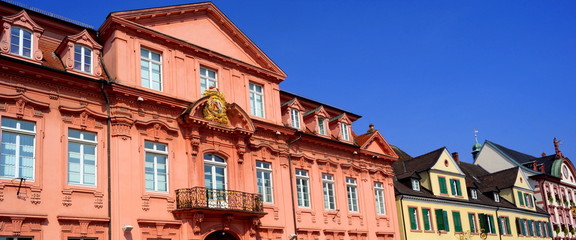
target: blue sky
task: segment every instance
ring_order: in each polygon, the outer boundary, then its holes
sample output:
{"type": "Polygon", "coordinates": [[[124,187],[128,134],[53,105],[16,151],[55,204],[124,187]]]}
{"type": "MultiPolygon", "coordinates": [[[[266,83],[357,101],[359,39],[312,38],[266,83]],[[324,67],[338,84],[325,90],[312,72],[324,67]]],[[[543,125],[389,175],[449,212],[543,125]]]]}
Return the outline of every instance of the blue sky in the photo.
{"type": "MultiPolygon", "coordinates": [[[[561,149],[566,156],[576,160],[576,27],[576,0],[560,1],[491,1],[406,1],[402,0],[358,1],[327,0],[309,1],[253,1],[215,0],[215,4],[274,61],[289,75],[281,85],[282,89],[362,115],[354,125],[355,133],[362,134],[372,122],[390,142],[416,157],[445,145],[451,152],[459,152],[462,160],[471,161],[470,152],[475,128],[479,131],[479,141],[489,140],[510,148],[536,156],[544,152],[554,154],[552,140],[555,136],[562,141],[561,149]]],[[[99,27],[109,12],[190,3],[190,1],[109,1],[20,0],[19,2],[99,27]]]]}

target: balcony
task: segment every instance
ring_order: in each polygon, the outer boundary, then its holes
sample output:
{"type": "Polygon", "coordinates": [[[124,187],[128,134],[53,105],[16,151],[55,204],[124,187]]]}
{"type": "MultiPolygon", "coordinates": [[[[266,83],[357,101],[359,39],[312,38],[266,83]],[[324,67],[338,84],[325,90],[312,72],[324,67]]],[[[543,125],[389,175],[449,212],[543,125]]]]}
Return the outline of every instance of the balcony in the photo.
{"type": "Polygon", "coordinates": [[[262,216],[266,214],[263,209],[263,204],[261,196],[257,194],[228,190],[219,190],[202,187],[194,187],[192,188],[176,189],[176,200],[177,206],[176,211],[193,211],[210,210],[214,212],[227,213],[231,213],[251,215],[257,215],[262,216]]]}

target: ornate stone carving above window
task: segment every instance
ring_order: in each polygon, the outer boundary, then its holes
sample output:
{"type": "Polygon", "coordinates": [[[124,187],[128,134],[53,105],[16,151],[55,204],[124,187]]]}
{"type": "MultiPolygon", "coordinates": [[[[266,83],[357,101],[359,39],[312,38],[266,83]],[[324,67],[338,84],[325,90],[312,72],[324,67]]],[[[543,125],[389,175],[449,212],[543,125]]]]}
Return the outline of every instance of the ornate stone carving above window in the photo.
{"type": "Polygon", "coordinates": [[[2,31],[0,37],[0,54],[7,55],[31,62],[40,64],[43,58],[43,54],[39,47],[39,40],[43,33],[44,29],[34,22],[24,10],[15,15],[2,17],[2,31]],[[11,37],[12,30],[15,34],[11,37]],[[12,42],[12,40],[18,40],[18,42],[12,42]]]}
{"type": "Polygon", "coordinates": [[[67,72],[71,72],[93,78],[98,78],[102,76],[102,67],[100,63],[100,53],[102,49],[102,46],[98,44],[86,29],[77,34],[68,36],[63,40],[55,51],[60,57],[67,72]]]}

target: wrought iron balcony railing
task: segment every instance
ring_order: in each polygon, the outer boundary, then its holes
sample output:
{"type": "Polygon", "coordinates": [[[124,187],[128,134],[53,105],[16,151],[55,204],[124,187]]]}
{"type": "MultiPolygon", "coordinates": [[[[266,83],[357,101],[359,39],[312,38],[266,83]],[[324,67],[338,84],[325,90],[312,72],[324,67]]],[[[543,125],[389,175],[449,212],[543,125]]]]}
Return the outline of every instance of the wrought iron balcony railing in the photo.
{"type": "Polygon", "coordinates": [[[177,210],[208,209],[233,210],[249,212],[262,213],[263,211],[263,205],[262,198],[259,194],[255,194],[237,191],[211,189],[203,187],[192,187],[194,188],[177,189],[176,192],[177,210]]]}

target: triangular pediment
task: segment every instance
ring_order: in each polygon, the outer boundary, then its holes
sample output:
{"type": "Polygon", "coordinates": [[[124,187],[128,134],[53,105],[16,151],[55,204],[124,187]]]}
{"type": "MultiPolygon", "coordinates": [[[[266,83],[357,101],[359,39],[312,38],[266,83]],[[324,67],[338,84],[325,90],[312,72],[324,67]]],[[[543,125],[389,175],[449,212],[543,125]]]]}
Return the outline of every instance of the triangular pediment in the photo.
{"type": "Polygon", "coordinates": [[[370,133],[372,135],[363,143],[362,144],[361,149],[363,149],[372,152],[386,155],[391,156],[396,158],[398,157],[394,150],[392,148],[383,137],[378,130],[374,130],[374,132],[370,133]]]}
{"type": "Polygon", "coordinates": [[[431,169],[436,170],[440,170],[444,172],[449,172],[457,174],[464,175],[464,173],[460,168],[456,162],[446,148],[444,148],[444,149],[437,159],[435,164],[433,165],[431,169]]]}
{"type": "Polygon", "coordinates": [[[514,186],[519,188],[528,189],[532,190],[532,188],[529,184],[528,179],[523,172],[523,171],[518,170],[517,173],[516,179],[514,185],[514,186]]]}
{"type": "Polygon", "coordinates": [[[191,4],[138,10],[112,13],[112,16],[124,19],[166,35],[200,47],[254,66],[269,70],[280,75],[286,74],[270,59],[238,28],[218,9],[210,2],[191,4]]]}

